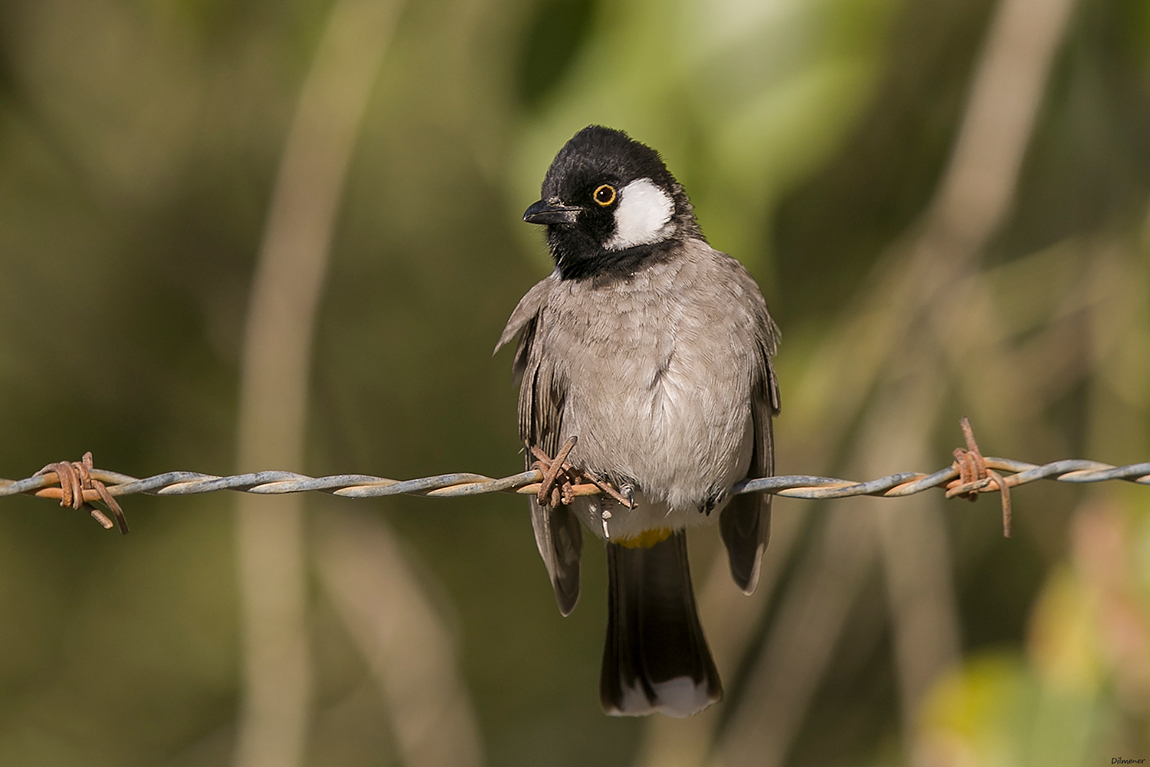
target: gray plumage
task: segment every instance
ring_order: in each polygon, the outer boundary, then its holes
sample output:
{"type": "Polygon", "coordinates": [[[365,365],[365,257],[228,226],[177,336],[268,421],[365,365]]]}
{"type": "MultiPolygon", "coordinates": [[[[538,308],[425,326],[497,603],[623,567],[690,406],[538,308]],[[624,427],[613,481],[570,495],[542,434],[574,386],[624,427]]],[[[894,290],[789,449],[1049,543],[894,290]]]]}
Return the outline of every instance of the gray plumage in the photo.
{"type": "Polygon", "coordinates": [[[637,506],[630,510],[602,496],[581,497],[568,507],[544,508],[531,499],[532,526],[562,614],[570,613],[578,596],[582,524],[608,542],[611,612],[601,687],[604,708],[610,713],[637,714],[658,710],[683,717],[721,697],[721,684],[697,618],[687,562],[684,529],[713,522],[717,512],[734,582],[746,593],[753,591],[770,528],[770,495],[728,496],[733,484],[747,477],[769,476],[773,470],[771,419],[779,410],[778,386],[771,365],[778,335],[756,283],[739,261],[711,248],[697,228],[688,198],[653,151],[618,132],[595,127],[583,130],[559,153],[544,183],[543,199],[527,211],[526,220],[546,223],[557,270],[526,293],[511,316],[496,349],[519,336],[513,371],[520,382],[519,433],[525,443],[552,455],[570,435],[580,438],[568,461],[632,492],[637,506]]]}

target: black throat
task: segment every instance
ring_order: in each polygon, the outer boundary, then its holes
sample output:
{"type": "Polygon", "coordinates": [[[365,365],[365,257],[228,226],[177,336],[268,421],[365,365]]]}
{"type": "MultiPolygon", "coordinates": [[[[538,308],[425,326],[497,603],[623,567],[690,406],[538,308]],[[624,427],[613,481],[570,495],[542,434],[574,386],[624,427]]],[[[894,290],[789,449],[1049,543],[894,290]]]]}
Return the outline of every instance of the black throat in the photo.
{"type": "Polygon", "coordinates": [[[681,245],[678,239],[673,237],[656,243],[639,245],[619,250],[609,250],[599,247],[592,251],[585,249],[556,248],[555,238],[551,237],[551,245],[560,278],[564,280],[582,280],[611,281],[628,279],[644,267],[670,260],[681,245]]]}

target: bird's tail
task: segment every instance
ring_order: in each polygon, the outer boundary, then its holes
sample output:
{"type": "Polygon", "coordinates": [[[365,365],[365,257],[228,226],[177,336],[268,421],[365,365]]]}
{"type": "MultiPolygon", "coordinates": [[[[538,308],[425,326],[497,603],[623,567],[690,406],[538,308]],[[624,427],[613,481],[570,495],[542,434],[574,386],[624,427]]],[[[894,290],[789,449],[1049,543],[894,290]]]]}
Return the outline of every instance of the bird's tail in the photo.
{"type": "Polygon", "coordinates": [[[606,712],[613,715],[640,715],[658,711],[669,716],[682,717],[698,712],[721,699],[723,693],[720,678],[698,618],[689,571],[685,531],[681,530],[650,547],[634,547],[613,543],[607,543],[609,579],[609,618],[600,685],[601,704],[606,712]]]}

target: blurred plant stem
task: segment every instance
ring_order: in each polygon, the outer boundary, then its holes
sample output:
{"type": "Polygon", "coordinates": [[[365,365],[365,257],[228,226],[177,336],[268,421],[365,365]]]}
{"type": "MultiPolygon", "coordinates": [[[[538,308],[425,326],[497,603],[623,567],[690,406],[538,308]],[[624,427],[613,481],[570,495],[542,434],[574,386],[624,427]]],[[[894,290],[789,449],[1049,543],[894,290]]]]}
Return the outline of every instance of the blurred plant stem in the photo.
{"type": "MultiPolygon", "coordinates": [[[[252,287],[242,357],[238,468],[246,470],[274,467],[302,471],[312,345],[316,309],[325,279],[336,217],[355,140],[398,13],[398,3],[391,0],[340,0],[334,7],[302,90],[281,160],[252,287]]],[[[238,502],[237,524],[242,642],[242,710],[234,763],[240,767],[296,767],[304,762],[312,699],[312,679],[308,638],[302,497],[268,498],[244,495],[238,502]]]]}
{"type": "Polygon", "coordinates": [[[331,508],[317,518],[319,576],[352,638],[368,662],[389,711],[402,763],[407,767],[479,767],[483,762],[478,724],[456,662],[455,642],[431,603],[389,527],[380,518],[331,508]]]}
{"type": "MultiPolygon", "coordinates": [[[[1081,765],[1100,761],[1099,754],[1142,753],[1146,747],[1146,717],[1150,707],[1150,604],[1146,597],[1146,496],[1120,487],[1088,489],[1064,532],[1070,544],[1069,557],[1060,556],[1030,608],[1025,655],[1006,652],[999,648],[978,650],[932,688],[916,724],[914,764],[1006,764],[1081,765]]],[[[1074,312],[1086,320],[1090,360],[1071,354],[1080,371],[1089,369],[1088,430],[1084,437],[1089,453],[1108,456],[1145,455],[1150,438],[1150,365],[1150,308],[1142,286],[1147,285],[1144,255],[1125,238],[1105,237],[1078,250],[1088,253],[1090,269],[1071,292],[1074,312]]],[[[1054,261],[1073,262],[1076,248],[1053,248],[1054,261]]],[[[1052,254],[1038,256],[1048,263],[1052,254]]]]}
{"type": "MultiPolygon", "coordinates": [[[[928,447],[944,396],[942,368],[972,309],[977,281],[965,277],[1011,209],[1022,162],[1057,48],[1070,14],[1073,0],[1003,0],[994,14],[975,73],[951,159],[922,222],[881,260],[852,313],[816,356],[807,377],[823,385],[800,388],[799,407],[786,411],[809,425],[791,431],[819,434],[817,454],[834,455],[849,426],[862,419],[848,465],[865,475],[897,465],[929,464],[928,447]]],[[[875,555],[881,555],[885,566],[901,694],[903,729],[908,747],[919,702],[938,674],[957,659],[960,643],[946,537],[937,505],[925,500],[905,509],[885,510],[867,518],[848,509],[834,511],[796,573],[748,681],[741,705],[732,715],[712,764],[729,766],[783,764],[875,555]]],[[[702,602],[705,611],[712,586],[707,584],[702,602]]]]}

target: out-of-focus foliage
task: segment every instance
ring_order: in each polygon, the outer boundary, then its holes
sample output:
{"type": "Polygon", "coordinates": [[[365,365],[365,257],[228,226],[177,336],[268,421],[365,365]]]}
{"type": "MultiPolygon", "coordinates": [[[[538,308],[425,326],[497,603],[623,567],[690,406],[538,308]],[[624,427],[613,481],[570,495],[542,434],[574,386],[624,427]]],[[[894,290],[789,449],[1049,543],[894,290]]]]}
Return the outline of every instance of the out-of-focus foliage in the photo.
{"type": "Polygon", "coordinates": [[[1146,589],[1146,503],[1142,499],[1131,504],[1142,513],[1126,511],[1121,504],[1102,502],[1083,508],[1072,527],[1070,562],[1052,568],[1032,609],[1028,635],[1023,654],[991,650],[973,653],[960,671],[940,680],[922,714],[920,741],[925,762],[962,765],[1088,764],[1104,751],[1129,760],[1144,749],[1145,725],[1150,695],[1150,596],[1146,589]]]}
{"type": "MultiPolygon", "coordinates": [[[[659,0],[639,0],[629,3],[596,3],[592,31],[582,48],[551,73],[546,96],[538,97],[515,148],[517,184],[526,191],[537,187],[539,173],[577,125],[597,123],[623,127],[659,149],[689,191],[710,238],[754,264],[770,252],[771,212],[782,194],[829,157],[872,97],[883,66],[893,18],[902,5],[895,0],[782,0],[765,4],[740,0],[688,0],[671,9],[659,0]]],[[[552,9],[544,2],[537,10],[536,35],[549,32],[552,9]]],[[[523,64],[534,81],[552,61],[541,56],[523,64]]]]}
{"type": "MultiPolygon", "coordinates": [[[[865,355],[901,341],[852,333],[888,303],[883,272],[915,233],[946,169],[996,7],[994,0],[434,0],[401,6],[343,192],[314,349],[307,471],[412,477],[459,469],[501,476],[520,469],[509,356],[489,354],[516,300],[549,269],[539,232],[518,222],[556,149],[586,123],[611,124],[658,148],[692,196],[708,239],[752,268],[784,333],[778,364],[785,408],[777,426],[781,472],[822,473],[857,467],[868,416],[903,383],[938,379],[919,427],[928,465],[883,468],[932,471],[950,460],[960,414],[972,416],[985,453],[1035,461],[1082,456],[1117,464],[1150,460],[1150,6],[1142,0],[1078,0],[1055,52],[1008,218],[969,269],[968,306],[931,331],[933,356],[894,353],[848,408],[835,395],[870,374],[824,364],[834,348],[865,355]]],[[[93,449],[98,465],[140,476],[176,468],[228,474],[234,468],[237,389],[245,308],[270,197],[299,91],[336,1],[7,0],[0,10],[0,473],[14,478],[93,449]]],[[[782,764],[1093,765],[1150,756],[1150,493],[1146,488],[1030,486],[1015,492],[1015,539],[1001,540],[994,497],[944,505],[943,561],[961,655],[908,711],[899,604],[878,552],[842,588],[842,617],[779,752],[782,764]]],[[[232,762],[241,687],[232,496],[128,500],[132,535],[122,539],[42,500],[6,499],[0,518],[0,765],[220,765],[232,762]]],[[[558,617],[521,499],[484,497],[471,500],[314,501],[315,519],[354,508],[393,528],[420,589],[454,643],[489,765],[631,765],[669,735],[647,722],[602,717],[596,691],[606,607],[602,549],[587,545],[582,603],[568,619],[558,617]]],[[[401,763],[394,705],[377,689],[359,636],[330,592],[319,555],[309,609],[316,685],[306,763],[347,766],[401,763]]],[[[747,646],[723,672],[729,696],[696,740],[737,766],[741,719],[769,709],[754,671],[788,629],[790,598],[810,586],[806,564],[833,545],[831,507],[779,501],[775,518],[800,519],[767,551],[778,576],[745,606],[747,646]]],[[[718,537],[705,530],[691,544],[701,593],[718,537]]],[[[872,501],[850,512],[876,521],[892,501],[872,501]]],[[[711,622],[711,638],[735,632],[711,622]]]]}

